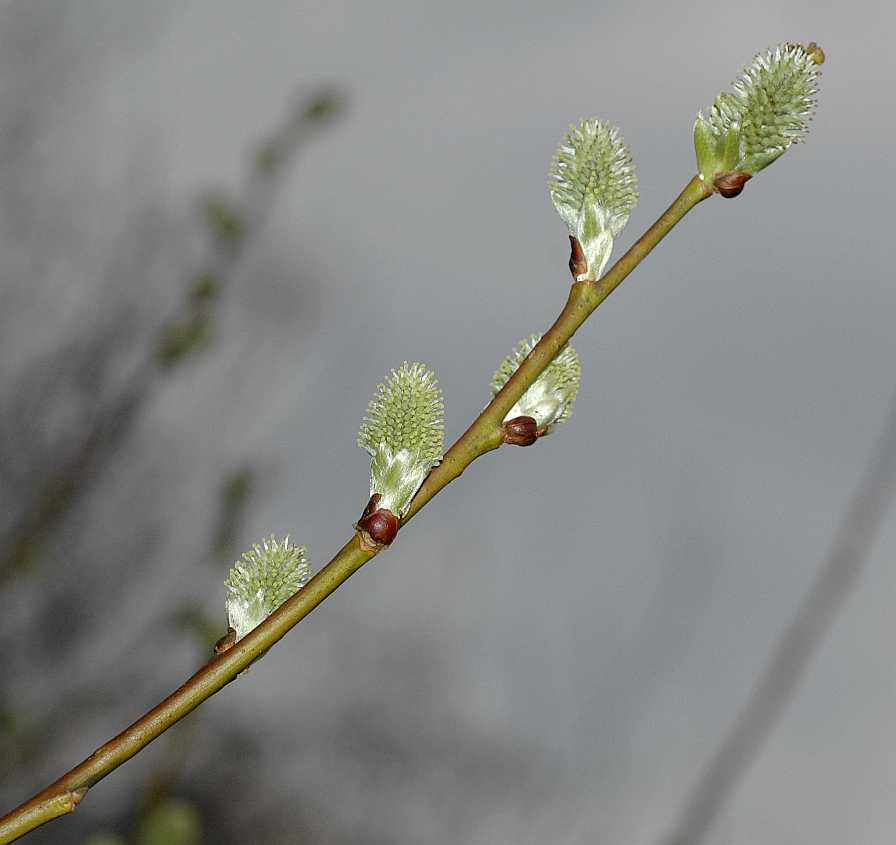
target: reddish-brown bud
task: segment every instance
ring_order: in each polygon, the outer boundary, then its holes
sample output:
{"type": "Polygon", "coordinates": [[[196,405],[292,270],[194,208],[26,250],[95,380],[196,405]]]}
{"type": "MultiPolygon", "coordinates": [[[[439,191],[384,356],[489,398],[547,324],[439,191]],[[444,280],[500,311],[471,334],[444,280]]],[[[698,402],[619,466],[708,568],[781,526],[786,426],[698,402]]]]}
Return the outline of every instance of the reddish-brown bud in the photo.
{"type": "Polygon", "coordinates": [[[717,191],[725,198],[733,198],[737,196],[741,193],[746,182],[752,178],[752,174],[738,171],[730,171],[723,173],[717,174],[714,179],[714,185],[717,191]]]}
{"type": "Polygon", "coordinates": [[[400,525],[399,517],[390,510],[376,507],[382,495],[375,493],[371,497],[361,517],[355,526],[359,534],[362,547],[370,551],[378,551],[391,544],[398,532],[400,525]]]}
{"type": "Polygon", "coordinates": [[[578,280],[579,276],[587,273],[588,265],[582,246],[575,236],[569,235],[571,250],[570,258],[568,265],[574,280],[578,280]]]}
{"type": "Polygon", "coordinates": [[[215,642],[214,649],[215,654],[221,654],[232,648],[236,641],[236,630],[232,627],[228,627],[227,633],[215,642]]]}
{"type": "Polygon", "coordinates": [[[537,423],[535,419],[529,416],[519,416],[503,423],[501,431],[503,442],[511,445],[524,446],[532,445],[536,440],[538,436],[537,423]]]}

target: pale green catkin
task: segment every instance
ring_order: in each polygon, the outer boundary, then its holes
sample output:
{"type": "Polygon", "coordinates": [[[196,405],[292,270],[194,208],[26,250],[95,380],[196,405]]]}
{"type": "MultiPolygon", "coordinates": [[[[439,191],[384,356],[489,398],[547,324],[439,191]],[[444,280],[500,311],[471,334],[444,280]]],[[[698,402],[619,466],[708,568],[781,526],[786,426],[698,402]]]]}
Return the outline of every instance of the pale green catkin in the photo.
{"type": "Polygon", "coordinates": [[[578,280],[599,278],[610,256],[614,240],[625,226],[638,200],[637,179],[630,153],[618,129],[597,119],[590,119],[571,127],[557,149],[549,170],[549,189],[554,206],[568,227],[569,233],[579,241],[587,261],[587,271],[578,275],[578,280]]]}
{"type": "Polygon", "coordinates": [[[430,471],[442,458],[444,443],[443,398],[434,373],[422,364],[405,362],[377,387],[359,431],[357,444],[371,455],[370,494],[380,494],[379,507],[387,509],[400,516],[404,515],[411,500],[430,471]]]}
{"type": "Polygon", "coordinates": [[[304,547],[292,545],[288,537],[281,541],[272,536],[260,544],[256,544],[235,563],[226,582],[227,596],[226,603],[229,625],[236,630],[236,639],[243,637],[296,592],[310,579],[311,571],[304,547]]]}
{"type": "MultiPolygon", "coordinates": [[[[581,367],[579,357],[573,347],[567,345],[558,354],[505,417],[505,421],[521,416],[529,416],[535,419],[538,431],[542,434],[547,434],[557,425],[570,418],[581,381],[581,367]]],[[[519,342],[510,354],[502,361],[494,375],[491,384],[492,396],[496,395],[530,353],[540,339],[540,335],[532,335],[519,342]]]]}

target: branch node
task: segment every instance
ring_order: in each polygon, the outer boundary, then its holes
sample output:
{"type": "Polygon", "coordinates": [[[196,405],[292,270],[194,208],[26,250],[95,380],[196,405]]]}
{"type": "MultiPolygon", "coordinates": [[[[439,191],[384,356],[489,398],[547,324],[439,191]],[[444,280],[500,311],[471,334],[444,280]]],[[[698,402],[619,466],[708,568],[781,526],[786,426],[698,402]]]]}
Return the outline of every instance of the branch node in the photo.
{"type": "Polygon", "coordinates": [[[400,525],[399,517],[389,509],[377,507],[382,494],[374,493],[371,497],[361,517],[354,526],[359,536],[361,548],[365,551],[375,553],[390,545],[397,535],[400,525]]]}
{"type": "Polygon", "coordinates": [[[714,186],[720,195],[726,198],[732,198],[736,197],[741,193],[746,182],[752,178],[752,174],[738,171],[730,171],[717,174],[713,181],[714,186]]]}
{"type": "Polygon", "coordinates": [[[237,634],[236,629],[231,626],[227,628],[227,633],[216,641],[214,645],[214,653],[217,655],[224,653],[234,646],[237,640],[237,634]]]}
{"type": "Polygon", "coordinates": [[[540,434],[536,420],[530,416],[518,416],[503,423],[501,430],[503,442],[510,445],[523,446],[529,446],[535,443],[540,434]]]}

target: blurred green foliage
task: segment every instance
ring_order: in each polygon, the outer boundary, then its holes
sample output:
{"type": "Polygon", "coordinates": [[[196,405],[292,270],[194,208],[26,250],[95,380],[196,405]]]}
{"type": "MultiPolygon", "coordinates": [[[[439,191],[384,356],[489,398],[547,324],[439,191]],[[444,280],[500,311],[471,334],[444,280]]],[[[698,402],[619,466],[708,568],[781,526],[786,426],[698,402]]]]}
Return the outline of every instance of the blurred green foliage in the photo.
{"type": "Polygon", "coordinates": [[[187,356],[200,350],[208,345],[212,338],[211,316],[203,309],[189,315],[186,319],[171,324],[164,329],[159,339],[156,354],[158,364],[163,368],[168,368],[182,362],[187,356]]]}
{"type": "Polygon", "coordinates": [[[140,817],[137,824],[134,840],[135,845],[198,845],[201,841],[201,822],[199,812],[193,804],[182,799],[166,799],[157,804],[140,817]]]}
{"type": "Polygon", "coordinates": [[[214,237],[222,244],[232,249],[237,247],[247,231],[247,223],[245,214],[239,207],[236,201],[222,192],[211,192],[202,197],[200,201],[200,209],[203,220],[214,237]]]}
{"type": "Polygon", "coordinates": [[[231,564],[235,556],[238,538],[241,530],[248,501],[255,485],[255,474],[250,467],[244,466],[229,474],[223,482],[220,496],[218,518],[212,545],[214,557],[231,564]]]}

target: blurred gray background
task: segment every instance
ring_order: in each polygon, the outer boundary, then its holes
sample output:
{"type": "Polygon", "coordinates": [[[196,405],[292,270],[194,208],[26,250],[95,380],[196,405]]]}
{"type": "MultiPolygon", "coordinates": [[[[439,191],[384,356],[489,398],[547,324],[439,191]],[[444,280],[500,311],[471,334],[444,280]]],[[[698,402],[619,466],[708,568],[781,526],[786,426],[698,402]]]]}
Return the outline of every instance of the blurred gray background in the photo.
{"type": "MultiPolygon", "coordinates": [[[[353,441],[373,386],[402,360],[424,360],[437,371],[446,397],[447,437],[453,440],[487,401],[491,372],[519,338],[548,326],[566,297],[568,244],[545,189],[548,160],[569,123],[594,114],[620,126],[636,160],[642,195],[616,256],[662,211],[693,173],[692,119],[757,51],[782,40],[818,41],[826,50],[820,105],[808,139],[729,202],[716,197],[698,207],[576,336],[585,378],[573,420],[534,449],[504,449],[479,461],[374,561],[237,682],[91,792],[76,814],[31,835],[35,843],[81,843],[102,832],[133,840],[153,802],[174,797],[191,807],[205,843],[661,843],[824,557],[896,387],[892,253],[893,5],[804,2],[713,3],[307,2],[22,0],[0,4],[0,503],[2,507],[0,809],[5,811],[60,774],[182,682],[225,628],[222,581],[235,554],[268,533],[291,534],[320,566],[342,545],[367,498],[367,459],[353,441]]],[[[711,835],[711,843],[891,843],[894,822],[896,517],[890,516],[858,585],[777,728],[711,835]]]]}

